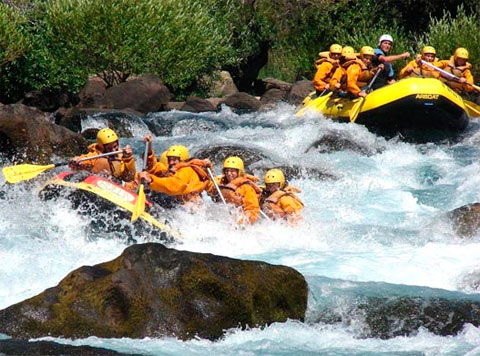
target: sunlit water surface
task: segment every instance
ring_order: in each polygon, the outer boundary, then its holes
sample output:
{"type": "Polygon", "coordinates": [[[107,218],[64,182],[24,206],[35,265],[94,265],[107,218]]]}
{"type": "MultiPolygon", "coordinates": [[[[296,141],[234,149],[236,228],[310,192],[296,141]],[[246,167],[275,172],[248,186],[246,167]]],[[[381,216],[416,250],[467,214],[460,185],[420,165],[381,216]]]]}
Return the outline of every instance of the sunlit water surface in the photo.
{"type": "MultiPolygon", "coordinates": [[[[314,322],[315,311],[329,298],[328,291],[335,287],[367,291],[402,290],[406,295],[411,290],[435,288],[462,293],[476,293],[463,287],[462,278],[479,267],[480,236],[464,240],[456,235],[445,213],[466,204],[480,201],[479,123],[474,120],[462,138],[456,143],[422,144],[405,143],[399,138],[386,140],[355,124],[340,124],[314,117],[294,118],[294,108],[286,105],[268,112],[238,116],[226,108],[217,114],[210,113],[198,115],[175,112],[148,115],[145,119],[132,118],[129,124],[136,138],[120,140],[122,145],[129,144],[135,148],[137,165],[141,167],[142,137],[150,131],[147,124],[161,120],[169,123],[169,135],[154,137],[154,149],[160,152],[175,143],[187,145],[192,153],[212,145],[241,145],[259,150],[276,162],[316,168],[333,175],[334,179],[320,180],[307,176],[290,180],[291,184],[300,188],[305,207],[303,224],[295,228],[276,222],[263,221],[239,231],[224,208],[205,199],[205,205],[195,214],[180,208],[175,210],[170,221],[183,235],[183,242],[174,248],[291,266],[301,272],[309,284],[309,304],[305,323],[294,321],[273,324],[267,327],[228,331],[224,338],[216,342],[198,339],[183,341],[169,337],[158,339],[102,339],[95,337],[78,340],[45,338],[64,343],[104,347],[122,352],[150,355],[456,355],[480,355],[480,329],[468,324],[459,335],[443,337],[421,330],[415,335],[384,340],[358,337],[356,325],[328,325],[314,322]],[[308,147],[326,133],[336,133],[368,149],[369,155],[347,150],[325,154],[308,147]]],[[[124,240],[87,234],[88,222],[63,199],[44,202],[35,193],[50,174],[46,174],[28,187],[10,186],[0,204],[0,309],[19,302],[55,285],[69,272],[83,265],[93,265],[117,257],[128,245],[124,240]]],[[[93,117],[83,122],[83,128],[105,126],[105,118],[93,117]]],[[[151,240],[146,236],[138,242],[151,240]]]]}

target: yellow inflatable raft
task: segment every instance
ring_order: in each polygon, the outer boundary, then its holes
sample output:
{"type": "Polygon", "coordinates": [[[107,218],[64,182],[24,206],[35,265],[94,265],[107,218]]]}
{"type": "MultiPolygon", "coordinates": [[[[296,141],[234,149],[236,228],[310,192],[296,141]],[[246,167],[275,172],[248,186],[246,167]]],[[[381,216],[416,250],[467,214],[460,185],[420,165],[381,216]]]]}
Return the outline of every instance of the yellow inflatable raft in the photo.
{"type": "MultiPolygon", "coordinates": [[[[136,222],[132,224],[130,220],[137,198],[137,194],[110,180],[101,176],[97,176],[85,171],[77,172],[64,172],[59,174],[42,187],[39,192],[39,196],[44,200],[48,200],[56,198],[61,195],[67,198],[73,203],[73,207],[77,208],[81,211],[94,214],[100,211],[111,211],[112,213],[106,215],[111,217],[106,224],[97,224],[97,226],[103,226],[114,231],[118,230],[116,224],[129,227],[128,232],[156,237],[166,241],[178,240],[182,237],[179,232],[167,225],[159,221],[149,213],[144,211],[136,222]],[[89,205],[85,209],[84,205],[89,205]]],[[[152,206],[151,202],[147,202],[147,206],[152,206]]],[[[131,235],[126,237],[131,240],[131,235]]]]}
{"type": "MultiPolygon", "coordinates": [[[[399,133],[406,137],[420,137],[447,138],[463,132],[469,123],[469,118],[475,108],[470,107],[475,104],[463,100],[462,97],[441,81],[433,78],[407,78],[378,89],[367,95],[355,122],[364,125],[372,131],[385,136],[393,136],[399,133]]],[[[308,111],[318,113],[335,120],[342,122],[349,122],[350,109],[361,99],[336,98],[332,95],[327,99],[320,97],[315,98],[309,97],[305,98],[304,103],[296,115],[301,116],[305,115],[308,111]]]]}

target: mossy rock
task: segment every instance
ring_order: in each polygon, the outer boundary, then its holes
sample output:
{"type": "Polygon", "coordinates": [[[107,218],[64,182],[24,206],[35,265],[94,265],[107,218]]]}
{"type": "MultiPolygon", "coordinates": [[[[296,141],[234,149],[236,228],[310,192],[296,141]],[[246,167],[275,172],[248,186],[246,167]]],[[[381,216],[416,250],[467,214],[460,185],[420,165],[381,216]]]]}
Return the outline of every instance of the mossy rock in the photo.
{"type": "Polygon", "coordinates": [[[126,337],[135,338],[173,336],[183,339],[189,339],[197,336],[213,340],[221,337],[227,328],[261,326],[290,319],[303,320],[307,304],[307,285],[303,276],[292,268],[264,263],[175,250],[156,243],[129,246],[117,259],[93,266],[84,266],[68,274],[56,287],[48,289],[41,294],[0,311],[0,332],[14,337],[33,338],[47,335],[71,338],[83,338],[94,335],[100,337],[126,337]]]}

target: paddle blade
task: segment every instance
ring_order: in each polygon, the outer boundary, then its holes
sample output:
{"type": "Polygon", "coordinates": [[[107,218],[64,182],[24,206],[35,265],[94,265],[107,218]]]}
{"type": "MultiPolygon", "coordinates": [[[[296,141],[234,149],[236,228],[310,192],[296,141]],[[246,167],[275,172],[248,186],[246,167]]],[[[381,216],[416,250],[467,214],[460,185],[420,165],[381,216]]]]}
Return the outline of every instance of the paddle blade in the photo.
{"type": "Polygon", "coordinates": [[[142,215],[145,210],[145,205],[146,197],[144,192],[144,188],[143,184],[141,184],[139,190],[136,202],[132,213],[131,222],[135,221],[142,215]]]}
{"type": "Polygon", "coordinates": [[[354,123],[356,120],[360,112],[362,107],[365,100],[365,99],[363,96],[351,109],[349,114],[350,122],[354,123]]]}
{"type": "Polygon", "coordinates": [[[316,93],[316,91],[313,91],[311,92],[303,99],[302,104],[305,105],[309,103],[312,99],[312,98],[316,93]]]}
{"type": "Polygon", "coordinates": [[[319,112],[321,112],[325,107],[330,97],[332,96],[333,92],[329,92],[329,93],[321,97],[320,97],[316,100],[315,101],[315,110],[319,112]]]}
{"type": "Polygon", "coordinates": [[[55,168],[55,164],[45,165],[21,164],[19,165],[3,167],[2,171],[4,176],[7,182],[12,184],[31,179],[35,177],[39,174],[47,170],[55,168]]]}
{"type": "Polygon", "coordinates": [[[307,109],[308,110],[315,112],[321,112],[324,108],[330,97],[333,93],[334,92],[329,92],[329,93],[323,96],[307,101],[304,100],[304,106],[294,115],[298,117],[305,115],[304,114],[307,109]]]}
{"type": "Polygon", "coordinates": [[[471,117],[480,117],[480,105],[478,105],[470,101],[466,100],[463,100],[464,104],[467,110],[467,114],[471,117]]]}

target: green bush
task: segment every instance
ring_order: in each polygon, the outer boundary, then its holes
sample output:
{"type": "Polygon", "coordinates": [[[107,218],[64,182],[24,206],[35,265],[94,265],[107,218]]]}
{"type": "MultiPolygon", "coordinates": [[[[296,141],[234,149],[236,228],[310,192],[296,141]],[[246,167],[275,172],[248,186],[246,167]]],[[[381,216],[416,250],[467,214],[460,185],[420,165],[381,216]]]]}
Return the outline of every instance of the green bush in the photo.
{"type": "MultiPolygon", "coordinates": [[[[311,2],[303,1],[303,6],[299,6],[298,13],[283,21],[284,26],[290,29],[279,32],[287,35],[277,37],[277,41],[272,46],[268,66],[262,71],[261,76],[271,76],[290,81],[301,78],[311,79],[314,74],[314,62],[317,57],[318,52],[327,50],[332,43],[337,43],[354,47],[358,51],[363,45],[369,45],[377,48],[378,39],[383,33],[390,33],[395,39],[393,53],[399,53],[412,50],[405,32],[402,28],[380,2],[360,1],[353,2],[343,1],[332,2],[328,1],[311,2]]],[[[404,61],[397,61],[394,66],[397,70],[404,65],[404,61]]]]}
{"type": "Polygon", "coordinates": [[[17,71],[32,88],[68,88],[75,91],[86,81],[89,75],[99,74],[109,86],[122,81],[132,74],[155,73],[174,88],[183,88],[191,84],[202,74],[224,62],[228,51],[228,35],[224,29],[218,29],[215,22],[201,3],[188,0],[102,0],[37,0],[33,9],[28,12],[31,20],[30,30],[33,40],[31,51],[18,63],[17,71]]]}
{"type": "Polygon", "coordinates": [[[479,12],[468,15],[461,5],[457,10],[457,17],[452,17],[450,13],[444,13],[443,17],[438,19],[431,18],[428,32],[418,36],[416,40],[418,44],[417,50],[420,51],[423,46],[428,45],[434,46],[440,59],[449,59],[457,47],[465,47],[469,52],[469,61],[472,65],[472,73],[477,82],[480,78],[480,14],[479,12]]]}
{"type": "Polygon", "coordinates": [[[14,60],[24,53],[28,49],[29,39],[28,33],[25,30],[26,18],[12,6],[11,6],[2,2],[0,4],[0,67],[14,60]]]}
{"type": "MultiPolygon", "coordinates": [[[[444,4],[423,0],[387,0],[383,2],[367,0],[275,0],[200,0],[7,0],[11,5],[0,2],[0,64],[5,63],[0,80],[0,100],[19,100],[26,91],[33,89],[60,89],[77,92],[90,75],[99,74],[109,86],[133,76],[152,72],[157,75],[179,95],[185,95],[201,90],[201,78],[217,69],[229,69],[237,80],[246,74],[256,73],[249,64],[263,63],[268,48],[268,63],[260,72],[259,77],[271,76],[291,82],[301,78],[311,79],[314,74],[314,62],[318,52],[326,50],[334,42],[359,48],[364,45],[376,47],[379,36],[384,33],[390,33],[395,39],[393,53],[418,50],[425,42],[434,45],[442,58],[448,58],[456,47],[463,46],[469,49],[475,74],[480,76],[480,38],[480,6],[476,0],[447,0],[444,4]],[[427,13],[437,14],[444,8],[454,11],[455,16],[447,12],[439,19],[431,17],[428,32],[422,35],[425,20],[417,21],[415,17],[427,13]],[[463,2],[466,6],[452,10],[458,3],[463,2]]],[[[397,72],[406,61],[397,61],[395,65],[397,72]]]]}
{"type": "Polygon", "coordinates": [[[405,52],[410,52],[411,56],[408,60],[398,60],[392,63],[396,74],[411,60],[414,58],[414,49],[411,41],[404,32],[402,28],[398,26],[395,22],[388,24],[383,21],[379,21],[378,23],[371,24],[367,23],[363,23],[363,28],[359,27],[353,35],[348,34],[346,31],[340,30],[335,38],[335,41],[344,45],[350,45],[357,51],[359,51],[361,47],[367,45],[377,49],[378,45],[378,40],[382,34],[390,34],[394,40],[394,46],[389,54],[399,54],[405,52]]]}

